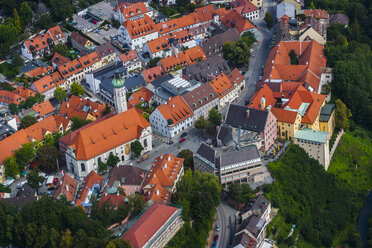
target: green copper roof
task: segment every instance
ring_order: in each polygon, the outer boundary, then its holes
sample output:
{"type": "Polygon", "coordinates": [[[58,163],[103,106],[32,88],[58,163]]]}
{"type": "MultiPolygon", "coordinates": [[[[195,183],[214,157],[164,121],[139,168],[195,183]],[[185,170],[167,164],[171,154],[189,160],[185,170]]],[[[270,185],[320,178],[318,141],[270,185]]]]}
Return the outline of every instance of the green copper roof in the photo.
{"type": "Polygon", "coordinates": [[[120,77],[118,73],[118,71],[116,71],[115,75],[112,81],[112,86],[115,88],[120,88],[124,87],[125,79],[121,78],[120,77]]]}
{"type": "Polygon", "coordinates": [[[309,141],[313,141],[321,143],[326,143],[328,138],[329,132],[317,131],[311,129],[305,128],[306,129],[296,131],[295,135],[294,136],[295,139],[300,139],[309,141]]]}

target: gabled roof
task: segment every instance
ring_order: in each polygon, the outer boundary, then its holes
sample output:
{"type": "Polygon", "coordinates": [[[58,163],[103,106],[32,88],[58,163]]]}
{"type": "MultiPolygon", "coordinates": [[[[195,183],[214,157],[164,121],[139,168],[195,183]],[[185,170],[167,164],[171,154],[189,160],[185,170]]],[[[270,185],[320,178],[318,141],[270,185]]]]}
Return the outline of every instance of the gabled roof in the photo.
{"type": "Polygon", "coordinates": [[[68,119],[60,115],[55,114],[54,117],[56,121],[57,125],[57,127],[63,126],[62,127],[64,133],[66,131],[68,126],[71,121],[68,119]]]}
{"type": "Polygon", "coordinates": [[[312,16],[313,16],[317,19],[328,19],[329,17],[327,10],[317,9],[306,9],[305,8],[304,13],[307,17],[311,15],[312,16]]]}
{"type": "Polygon", "coordinates": [[[207,83],[204,84],[189,92],[183,95],[182,97],[186,103],[190,108],[193,112],[214,100],[218,98],[218,96],[211,85],[207,83]]]}
{"type": "Polygon", "coordinates": [[[99,201],[101,205],[106,202],[107,202],[115,207],[119,207],[118,206],[126,203],[125,198],[126,200],[126,196],[119,193],[120,192],[112,193],[107,192],[107,191],[109,187],[106,185],[103,191],[104,192],[101,196],[99,201]]]}
{"type": "Polygon", "coordinates": [[[27,135],[30,140],[32,140],[31,139],[40,141],[44,139],[45,135],[49,132],[52,134],[59,131],[56,120],[53,115],[48,117],[40,121],[25,129],[27,135]]]}
{"type": "Polygon", "coordinates": [[[67,80],[63,79],[59,71],[55,71],[51,76],[52,80],[54,81],[55,85],[59,85],[66,81],[67,80]]]}
{"type": "Polygon", "coordinates": [[[60,66],[64,64],[69,62],[71,60],[67,58],[68,57],[63,56],[56,52],[53,56],[51,60],[51,62],[57,65],[58,66],[60,66]]]}
{"type": "Polygon", "coordinates": [[[41,117],[43,116],[51,113],[54,112],[55,109],[54,108],[51,104],[49,100],[48,100],[44,102],[39,104],[32,107],[35,112],[41,117]]]}
{"type": "Polygon", "coordinates": [[[138,167],[130,165],[119,165],[121,166],[114,167],[110,172],[110,177],[108,182],[108,186],[111,187],[113,186],[115,181],[119,181],[121,186],[127,185],[142,186],[142,184],[145,178],[146,171],[138,167]]]}
{"type": "Polygon", "coordinates": [[[200,46],[196,46],[196,47],[191,48],[181,52],[176,56],[172,56],[161,59],[160,62],[166,72],[170,71],[177,68],[182,67],[188,66],[199,62],[199,60],[206,60],[207,58],[204,53],[200,46]]]}
{"type": "Polygon", "coordinates": [[[83,66],[80,63],[78,59],[74,59],[76,60],[70,61],[62,65],[57,67],[57,69],[60,73],[63,78],[65,79],[74,74],[76,74],[82,71],[83,70],[83,66]]]}
{"type": "Polygon", "coordinates": [[[43,34],[37,35],[30,39],[24,42],[24,44],[28,49],[31,53],[33,53],[35,52],[46,48],[49,47],[49,44],[52,44],[53,40],[52,39],[48,33],[43,34]]]}
{"type": "Polygon", "coordinates": [[[258,9],[255,5],[248,0],[237,0],[231,3],[234,10],[235,10],[240,14],[244,14],[249,13],[255,11],[259,10],[258,9]]]}
{"type": "Polygon", "coordinates": [[[198,154],[202,157],[206,159],[213,164],[215,164],[216,160],[216,153],[213,147],[212,147],[208,145],[203,142],[202,142],[196,153],[197,154],[198,154]]]}
{"type": "Polygon", "coordinates": [[[159,203],[166,204],[170,202],[172,195],[172,194],[165,189],[165,188],[158,184],[156,184],[156,185],[146,192],[144,196],[145,196],[146,201],[158,202],[159,203]]]}
{"type": "Polygon", "coordinates": [[[265,110],[260,110],[242,106],[230,104],[228,110],[225,121],[225,123],[231,126],[236,127],[240,126],[241,128],[257,132],[264,132],[267,119],[269,112],[265,110]]]}
{"type": "Polygon", "coordinates": [[[96,47],[95,49],[99,56],[102,58],[114,53],[115,53],[115,50],[111,43],[112,42],[107,42],[101,45],[96,47]]]}
{"type": "Polygon", "coordinates": [[[74,31],[72,31],[70,37],[71,40],[73,40],[82,46],[86,46],[86,45],[89,40],[83,36],[78,33],[74,31]]]}
{"type": "Polygon", "coordinates": [[[78,185],[78,182],[67,173],[61,178],[61,179],[58,184],[57,188],[54,195],[54,199],[57,199],[60,195],[64,195],[68,201],[73,202],[75,199],[75,197],[78,185]]]}
{"type": "Polygon", "coordinates": [[[239,39],[240,35],[235,27],[220,34],[215,35],[208,39],[203,40],[201,44],[201,46],[204,52],[208,57],[222,53],[222,47],[225,42],[230,41],[235,41],[239,39]]]}
{"type": "Polygon", "coordinates": [[[36,89],[38,93],[42,94],[43,93],[51,89],[56,87],[56,85],[52,78],[52,76],[48,75],[47,75],[36,81],[32,84],[36,89]]]}
{"type": "Polygon", "coordinates": [[[134,107],[124,112],[106,119],[97,123],[93,122],[90,126],[79,131],[74,138],[68,145],[76,147],[74,151],[77,160],[88,160],[114,148],[139,138],[142,134],[142,130],[150,126],[150,125],[134,107]]]}
{"type": "Polygon", "coordinates": [[[235,10],[231,10],[222,20],[221,23],[222,23],[229,28],[237,28],[238,31],[240,35],[245,31],[253,29],[257,29],[257,27],[252,23],[248,20],[244,18],[235,10]]]}
{"type": "Polygon", "coordinates": [[[348,25],[349,20],[347,15],[338,13],[336,14],[334,14],[330,16],[330,21],[329,21],[331,25],[335,23],[343,24],[344,25],[348,25]]]}
{"type": "Polygon", "coordinates": [[[4,164],[3,163],[6,158],[6,157],[10,156],[14,153],[15,149],[19,149],[22,145],[30,142],[30,141],[27,136],[25,129],[22,129],[17,132],[11,135],[0,141],[0,151],[1,149],[0,158],[0,164],[4,164]]]}
{"type": "Polygon", "coordinates": [[[209,83],[218,95],[220,99],[224,97],[227,94],[234,89],[234,87],[227,76],[223,73],[222,73],[211,81],[209,83]]]}
{"type": "Polygon", "coordinates": [[[143,70],[141,73],[146,82],[146,83],[150,83],[156,79],[156,78],[161,77],[165,75],[164,69],[163,69],[162,65],[160,65],[147,69],[143,70]]]}
{"type": "Polygon", "coordinates": [[[45,67],[38,67],[25,73],[25,75],[32,78],[40,76],[40,75],[49,73],[53,71],[53,67],[49,66],[45,67]]]}
{"type": "Polygon", "coordinates": [[[76,201],[75,206],[79,206],[85,199],[89,191],[93,189],[93,186],[97,184],[100,188],[103,182],[103,178],[99,175],[93,170],[84,178],[82,188],[81,186],[81,190],[79,190],[76,201]]]}
{"type": "Polygon", "coordinates": [[[179,31],[166,34],[162,36],[152,40],[147,43],[152,54],[169,48],[174,44],[180,44],[193,40],[193,37],[188,29],[184,29],[179,31]]]}
{"type": "Polygon", "coordinates": [[[143,102],[150,102],[151,98],[152,100],[153,92],[148,89],[144,87],[141,87],[140,90],[137,91],[132,94],[128,100],[128,108],[134,107],[143,102]]]}
{"type": "Polygon", "coordinates": [[[131,50],[126,53],[121,54],[119,57],[121,61],[125,63],[133,60],[137,58],[138,58],[138,54],[137,54],[136,50],[131,50]]]}
{"type": "Polygon", "coordinates": [[[83,56],[78,59],[80,63],[83,67],[84,68],[89,67],[96,63],[100,61],[101,59],[97,52],[93,52],[89,54],[83,56]]]}
{"type": "Polygon", "coordinates": [[[36,94],[37,93],[27,88],[21,87],[23,86],[19,86],[12,92],[24,98],[28,98],[30,96],[35,96],[36,94]]]}
{"type": "Polygon", "coordinates": [[[3,102],[8,104],[13,103],[17,105],[20,104],[21,101],[25,101],[26,99],[20,95],[16,94],[16,93],[3,90],[0,90],[0,102],[3,102]]]}
{"type": "Polygon", "coordinates": [[[169,187],[173,186],[178,174],[182,167],[184,159],[176,157],[172,154],[165,154],[164,157],[161,153],[160,156],[156,157],[151,168],[146,177],[144,184],[144,186],[150,185],[152,186],[158,184],[164,187],[169,187]]]}
{"type": "Polygon", "coordinates": [[[294,124],[296,120],[296,118],[298,114],[297,112],[283,109],[277,108],[271,108],[271,111],[277,119],[278,122],[283,122],[287,123],[294,124]]]}
{"type": "Polygon", "coordinates": [[[156,28],[159,33],[159,37],[160,36],[167,33],[172,32],[176,30],[185,28],[186,27],[191,26],[197,23],[198,23],[197,17],[194,16],[190,14],[188,15],[182,16],[182,17],[171,20],[164,22],[160,22],[156,24],[156,28]]]}
{"type": "Polygon", "coordinates": [[[227,76],[233,85],[234,84],[240,85],[245,79],[244,77],[236,67],[235,69],[230,72],[227,76]]]}
{"type": "Polygon", "coordinates": [[[257,109],[262,109],[261,102],[264,97],[265,100],[265,109],[269,106],[273,107],[275,105],[276,101],[276,100],[273,96],[273,92],[265,83],[262,88],[254,93],[255,94],[251,97],[249,107],[257,109]]]}
{"type": "Polygon", "coordinates": [[[172,98],[165,104],[160,105],[157,109],[165,119],[166,120],[168,121],[168,125],[176,125],[181,122],[192,116],[192,112],[191,110],[184,101],[180,95],[176,95],[178,96],[172,98]]]}
{"type": "Polygon", "coordinates": [[[58,41],[60,39],[65,37],[63,32],[59,26],[59,25],[56,26],[49,29],[48,28],[48,32],[50,36],[54,42],[58,41]]]}
{"type": "Polygon", "coordinates": [[[146,6],[143,2],[133,3],[127,3],[121,2],[117,8],[119,8],[125,19],[132,18],[138,15],[144,14],[144,13],[148,12],[148,10],[146,6]]]}
{"type": "Polygon", "coordinates": [[[85,120],[90,113],[93,117],[98,118],[102,117],[103,113],[105,109],[105,105],[88,100],[74,95],[72,95],[69,101],[66,102],[62,102],[59,112],[60,114],[65,116],[69,118],[70,120],[73,116],[77,116],[82,119],[85,120]]]}
{"type": "Polygon", "coordinates": [[[127,20],[122,24],[127,30],[129,34],[132,39],[136,39],[143,36],[148,35],[152,33],[157,32],[157,28],[155,25],[154,21],[146,14],[144,16],[138,19],[131,21],[132,20],[127,20]]]}
{"type": "Polygon", "coordinates": [[[140,216],[137,220],[124,234],[122,238],[130,241],[132,247],[137,248],[144,247],[145,244],[158,232],[160,228],[164,226],[165,224],[179,209],[175,207],[164,205],[157,203],[153,203],[150,208],[147,209],[145,213],[140,216]]]}

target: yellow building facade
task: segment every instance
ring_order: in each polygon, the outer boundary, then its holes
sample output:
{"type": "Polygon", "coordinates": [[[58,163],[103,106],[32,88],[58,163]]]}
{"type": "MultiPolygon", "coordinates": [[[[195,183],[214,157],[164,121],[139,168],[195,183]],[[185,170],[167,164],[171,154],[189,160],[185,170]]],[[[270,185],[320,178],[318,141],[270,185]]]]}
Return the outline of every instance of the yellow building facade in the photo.
{"type": "Polygon", "coordinates": [[[320,113],[319,128],[320,131],[328,132],[330,134],[329,136],[331,137],[334,131],[336,125],[335,120],[335,105],[331,104],[325,104],[322,108],[320,113]]]}

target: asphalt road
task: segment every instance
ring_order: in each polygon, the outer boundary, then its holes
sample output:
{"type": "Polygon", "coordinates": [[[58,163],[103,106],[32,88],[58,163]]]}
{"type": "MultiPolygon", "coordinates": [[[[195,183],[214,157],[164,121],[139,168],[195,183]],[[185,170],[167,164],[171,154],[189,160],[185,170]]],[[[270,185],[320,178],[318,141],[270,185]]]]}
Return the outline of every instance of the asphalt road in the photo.
{"type": "Polygon", "coordinates": [[[218,232],[215,231],[215,234],[218,234],[219,236],[216,247],[219,247],[224,248],[228,247],[230,236],[230,229],[231,227],[229,222],[229,218],[231,215],[232,220],[234,220],[234,216],[238,211],[229,206],[226,202],[221,200],[221,204],[217,207],[217,219],[216,224],[221,226],[220,227],[220,231],[218,232]]]}

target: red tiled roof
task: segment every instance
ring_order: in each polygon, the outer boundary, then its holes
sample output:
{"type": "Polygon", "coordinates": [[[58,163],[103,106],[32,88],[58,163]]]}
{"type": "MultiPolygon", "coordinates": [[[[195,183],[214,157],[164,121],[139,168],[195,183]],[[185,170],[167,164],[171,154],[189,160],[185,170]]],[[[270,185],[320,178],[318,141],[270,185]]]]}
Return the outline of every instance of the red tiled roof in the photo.
{"type": "Polygon", "coordinates": [[[54,117],[56,121],[57,125],[57,127],[60,127],[62,125],[63,132],[64,132],[68,129],[67,128],[71,121],[68,119],[60,115],[55,114],[54,117]]]}
{"type": "Polygon", "coordinates": [[[150,41],[148,41],[147,46],[148,44],[150,50],[153,54],[160,51],[164,50],[172,46],[172,42],[170,41],[172,38],[172,41],[177,41],[178,44],[180,44],[193,40],[193,38],[189,30],[188,29],[184,29],[179,31],[166,34],[160,37],[150,41]]]}
{"type": "Polygon", "coordinates": [[[80,72],[83,70],[83,66],[80,63],[78,59],[76,59],[74,60],[69,62],[64,64],[65,65],[58,66],[57,69],[60,73],[63,78],[67,78],[72,75],[80,72]]]}
{"type": "Polygon", "coordinates": [[[84,68],[89,67],[96,63],[100,61],[101,59],[96,51],[81,57],[78,59],[80,63],[83,67],[84,68]]]}
{"type": "Polygon", "coordinates": [[[138,58],[138,55],[136,51],[135,50],[131,50],[126,53],[121,54],[119,57],[121,61],[125,63],[126,62],[128,62],[137,58],[138,58]]]}
{"type": "Polygon", "coordinates": [[[153,20],[146,14],[143,17],[133,21],[130,20],[126,20],[122,25],[127,29],[129,34],[132,39],[136,39],[145,35],[147,35],[153,33],[157,31],[157,29],[153,20]]]}
{"type": "Polygon", "coordinates": [[[297,116],[298,114],[298,112],[288,110],[277,108],[271,108],[271,112],[272,112],[279,122],[283,122],[287,123],[294,124],[297,116]]]}
{"type": "Polygon", "coordinates": [[[77,160],[87,160],[121,145],[136,139],[140,137],[143,129],[149,127],[150,123],[144,119],[140,113],[134,107],[124,112],[106,119],[100,122],[94,122],[86,128],[82,129],[77,133],[72,141],[67,145],[76,147],[75,154],[77,160]]]}
{"type": "Polygon", "coordinates": [[[202,49],[200,46],[197,46],[179,53],[178,54],[177,56],[172,56],[164,58],[160,61],[163,67],[166,72],[170,71],[175,68],[188,66],[196,63],[200,60],[206,60],[207,58],[202,49]]]}
{"type": "Polygon", "coordinates": [[[199,22],[196,13],[192,13],[196,15],[194,15],[190,14],[185,16],[164,22],[161,22],[156,24],[156,28],[159,33],[159,36],[163,35],[167,33],[172,32],[176,30],[185,28],[186,27],[194,25],[199,22]]]}
{"type": "Polygon", "coordinates": [[[240,14],[245,14],[250,12],[257,11],[258,9],[255,5],[248,0],[238,0],[231,3],[231,5],[235,7],[232,8],[237,11],[240,14]]]}
{"type": "Polygon", "coordinates": [[[51,89],[56,87],[56,84],[52,78],[52,76],[48,75],[47,75],[34,82],[32,85],[36,88],[37,92],[41,94],[51,89]]]}
{"type": "Polygon", "coordinates": [[[178,208],[157,203],[153,203],[149,209],[126,231],[122,238],[130,241],[132,247],[137,248],[143,247],[156,233],[175,213],[178,209],[178,208]]]}
{"type": "Polygon", "coordinates": [[[276,100],[273,96],[273,92],[265,83],[262,88],[254,93],[255,94],[251,97],[249,107],[251,107],[257,109],[262,109],[261,106],[261,100],[264,96],[265,100],[265,109],[269,106],[274,106],[276,102],[276,100]]]}
{"type": "Polygon", "coordinates": [[[128,108],[134,107],[143,102],[150,102],[151,99],[153,95],[152,91],[144,87],[141,87],[140,90],[137,91],[132,94],[128,100],[128,108]]]}
{"type": "Polygon", "coordinates": [[[116,207],[125,203],[126,196],[124,195],[119,194],[119,192],[112,194],[106,192],[108,187],[108,185],[106,185],[103,191],[104,192],[101,196],[100,201],[101,206],[104,202],[109,202],[110,204],[116,207]]]}
{"type": "Polygon", "coordinates": [[[141,73],[146,82],[146,83],[150,83],[156,79],[156,78],[160,76],[164,76],[165,74],[164,70],[162,66],[163,65],[159,65],[148,69],[143,70],[141,73]]]}
{"type": "Polygon", "coordinates": [[[63,79],[59,71],[54,72],[51,76],[53,81],[54,81],[55,85],[59,85],[66,81],[67,80],[63,79]]]}
{"type": "Polygon", "coordinates": [[[21,87],[23,86],[19,86],[12,92],[18,95],[23,97],[24,98],[28,98],[30,96],[35,96],[36,92],[33,91],[27,88],[21,87]]]}
{"type": "Polygon", "coordinates": [[[234,89],[234,87],[228,77],[223,73],[219,75],[211,81],[209,83],[218,95],[220,99],[224,97],[227,94],[234,89]]]}
{"type": "Polygon", "coordinates": [[[56,66],[60,66],[64,64],[69,62],[70,60],[70,59],[64,56],[63,56],[56,52],[53,56],[51,60],[52,63],[56,64],[56,66]]]}
{"type": "Polygon", "coordinates": [[[52,38],[54,42],[58,41],[60,39],[65,37],[63,32],[59,26],[58,24],[57,26],[53,27],[49,29],[48,28],[48,33],[49,33],[51,38],[52,38]],[[60,36],[60,37],[57,36],[61,35],[60,36]]]}
{"type": "Polygon", "coordinates": [[[35,51],[38,51],[46,48],[50,46],[49,45],[48,40],[51,44],[53,40],[52,39],[48,33],[46,33],[42,35],[37,35],[34,37],[24,42],[24,44],[28,49],[31,53],[35,51]]]}
{"type": "Polygon", "coordinates": [[[239,71],[236,67],[235,69],[228,74],[227,75],[227,76],[231,82],[231,83],[239,85],[244,81],[244,77],[239,71]]]}
{"type": "Polygon", "coordinates": [[[134,17],[138,15],[144,14],[144,13],[148,12],[148,10],[146,6],[143,2],[131,3],[127,3],[121,2],[117,8],[119,8],[125,19],[133,18],[134,17]]]}
{"type": "Polygon", "coordinates": [[[157,184],[145,193],[145,197],[147,201],[151,201],[150,200],[154,202],[163,203],[165,204],[170,202],[172,194],[159,184],[157,184]]]}
{"type": "Polygon", "coordinates": [[[55,109],[54,108],[51,104],[49,100],[48,100],[44,102],[39,104],[32,107],[35,112],[39,114],[40,118],[41,117],[50,113],[54,112],[55,109]]]}
{"type": "Polygon", "coordinates": [[[105,105],[100,104],[74,95],[72,95],[70,100],[66,102],[62,102],[59,112],[60,114],[65,116],[69,118],[70,120],[73,116],[77,116],[80,118],[84,120],[86,120],[90,113],[93,117],[98,118],[102,117],[103,113],[105,109],[105,105]]]}
{"type": "Polygon", "coordinates": [[[178,96],[172,98],[165,104],[161,105],[157,108],[162,115],[166,120],[171,120],[173,121],[173,125],[176,125],[181,122],[192,116],[192,112],[191,110],[184,101],[180,95],[176,95],[178,96]]]}
{"type": "Polygon", "coordinates": [[[60,196],[58,195],[64,195],[67,199],[68,201],[72,202],[74,201],[78,185],[78,182],[68,174],[66,173],[60,180],[54,195],[54,199],[56,199],[60,196]]]}
{"type": "Polygon", "coordinates": [[[37,77],[43,74],[48,74],[48,73],[53,71],[53,67],[49,66],[43,68],[42,67],[38,67],[32,70],[25,73],[25,75],[32,78],[37,77]]]}
{"type": "Polygon", "coordinates": [[[20,104],[21,101],[25,101],[26,99],[20,95],[16,94],[16,93],[3,90],[0,90],[0,102],[3,102],[8,104],[13,103],[17,105],[20,104]]]}
{"type": "Polygon", "coordinates": [[[318,19],[328,19],[329,17],[327,10],[317,9],[305,9],[304,12],[305,15],[307,16],[311,15],[318,19]]]}
{"type": "Polygon", "coordinates": [[[102,185],[103,179],[100,175],[99,175],[93,170],[84,178],[83,185],[77,196],[75,206],[79,206],[84,201],[89,190],[92,190],[93,186],[97,183],[100,187],[102,185]]]}
{"type": "Polygon", "coordinates": [[[241,16],[236,10],[231,10],[222,20],[221,22],[226,26],[229,28],[237,28],[237,29],[240,35],[241,34],[245,31],[250,30],[256,28],[258,31],[258,28],[252,23],[246,19],[241,16]]]}

